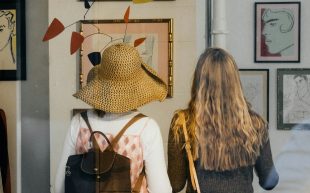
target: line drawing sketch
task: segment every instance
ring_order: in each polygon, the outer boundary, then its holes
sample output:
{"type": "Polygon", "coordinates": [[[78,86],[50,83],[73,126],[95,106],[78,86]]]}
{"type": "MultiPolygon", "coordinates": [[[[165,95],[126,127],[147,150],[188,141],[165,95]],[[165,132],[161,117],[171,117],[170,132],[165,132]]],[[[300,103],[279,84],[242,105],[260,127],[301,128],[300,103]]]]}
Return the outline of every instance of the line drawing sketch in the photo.
{"type": "Polygon", "coordinates": [[[124,41],[126,43],[133,43],[135,39],[136,38],[140,37],[144,37],[146,38],[144,42],[140,45],[137,48],[138,52],[139,52],[141,57],[144,62],[150,66],[157,72],[158,72],[158,68],[156,56],[154,56],[154,54],[159,52],[156,51],[156,52],[153,51],[158,48],[157,47],[155,44],[155,41],[156,43],[158,39],[155,34],[142,34],[144,35],[138,34],[127,34],[124,41]]]}
{"type": "Polygon", "coordinates": [[[267,114],[265,110],[264,109],[265,101],[268,99],[264,99],[264,93],[267,91],[264,91],[264,87],[263,83],[264,83],[263,77],[259,76],[248,75],[242,74],[242,70],[240,74],[240,79],[241,81],[244,94],[247,101],[251,103],[253,110],[262,115],[264,115],[265,120],[267,118],[267,114]]]}
{"type": "Polygon", "coordinates": [[[15,17],[15,10],[0,10],[0,68],[1,70],[5,70],[16,69],[16,55],[15,57],[16,51],[16,42],[12,40],[14,39],[16,35],[15,30],[16,26],[15,17]]]}
{"type": "Polygon", "coordinates": [[[284,75],[283,78],[283,115],[284,123],[300,123],[305,121],[306,120],[310,120],[310,75],[304,74],[297,74],[295,75],[284,75]]]}
{"type": "Polygon", "coordinates": [[[270,54],[279,54],[282,56],[290,56],[294,54],[294,36],[293,32],[295,20],[294,15],[289,9],[282,8],[284,9],[271,9],[267,8],[269,9],[264,9],[262,16],[263,25],[262,34],[265,38],[265,43],[270,54]]]}

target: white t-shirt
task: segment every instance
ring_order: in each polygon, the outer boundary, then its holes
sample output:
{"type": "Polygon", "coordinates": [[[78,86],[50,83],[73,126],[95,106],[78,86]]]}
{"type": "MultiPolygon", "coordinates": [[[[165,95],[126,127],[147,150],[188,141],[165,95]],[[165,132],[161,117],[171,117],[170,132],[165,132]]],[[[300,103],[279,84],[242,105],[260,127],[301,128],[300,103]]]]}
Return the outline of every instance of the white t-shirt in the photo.
{"type": "MultiPolygon", "coordinates": [[[[135,135],[140,134],[141,143],[143,147],[143,158],[145,162],[145,170],[148,189],[149,193],[171,193],[172,190],[168,176],[164,156],[164,151],[162,138],[159,126],[154,120],[148,117],[146,117],[139,120],[127,129],[125,133],[127,135],[135,135]]],[[[88,128],[79,113],[72,118],[70,127],[67,134],[64,144],[63,151],[57,172],[55,182],[55,193],[64,193],[65,165],[69,156],[76,154],[75,150],[76,140],[78,136],[79,130],[81,127],[88,128]]],[[[134,111],[118,114],[110,113],[106,113],[103,117],[99,117],[92,109],[87,112],[89,121],[94,132],[95,131],[100,131],[104,133],[108,133],[115,135],[120,131],[129,120],[140,112],[134,111]]]]}

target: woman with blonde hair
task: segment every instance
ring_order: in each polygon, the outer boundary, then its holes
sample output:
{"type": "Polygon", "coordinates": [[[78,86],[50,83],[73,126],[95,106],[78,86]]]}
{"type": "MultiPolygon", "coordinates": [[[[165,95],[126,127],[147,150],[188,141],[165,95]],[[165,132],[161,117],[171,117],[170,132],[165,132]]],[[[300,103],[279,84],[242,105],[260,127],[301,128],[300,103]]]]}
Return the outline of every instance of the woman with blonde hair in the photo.
{"type": "Polygon", "coordinates": [[[251,109],[251,106],[246,100],[243,93],[237,66],[232,56],[224,50],[219,48],[208,48],[200,57],[195,70],[191,93],[191,99],[187,108],[176,112],[172,120],[169,134],[168,145],[168,173],[174,193],[182,190],[188,180],[187,192],[194,192],[190,178],[188,159],[186,153],[184,146],[185,142],[182,125],[182,121],[185,121],[190,144],[201,192],[208,193],[252,193],[253,170],[255,170],[258,177],[260,186],[267,190],[273,189],[278,182],[278,175],[274,167],[268,135],[268,126],[265,120],[259,115],[251,109]],[[181,120],[181,114],[186,118],[181,120]]]}

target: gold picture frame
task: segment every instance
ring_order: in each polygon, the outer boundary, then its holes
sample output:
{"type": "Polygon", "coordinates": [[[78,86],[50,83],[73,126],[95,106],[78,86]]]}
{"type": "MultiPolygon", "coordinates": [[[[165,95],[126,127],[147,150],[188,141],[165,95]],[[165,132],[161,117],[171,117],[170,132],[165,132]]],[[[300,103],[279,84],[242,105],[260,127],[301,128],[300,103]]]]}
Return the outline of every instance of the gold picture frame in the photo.
{"type": "Polygon", "coordinates": [[[86,85],[88,73],[93,66],[89,58],[89,54],[95,52],[102,53],[107,46],[118,42],[126,42],[133,45],[135,40],[141,38],[146,38],[144,42],[137,47],[138,50],[144,62],[151,66],[157,72],[159,76],[168,86],[168,93],[167,97],[173,97],[173,19],[130,19],[126,27],[124,20],[82,20],[81,22],[80,31],[85,38],[81,47],[80,52],[79,86],[81,88],[86,85]]]}

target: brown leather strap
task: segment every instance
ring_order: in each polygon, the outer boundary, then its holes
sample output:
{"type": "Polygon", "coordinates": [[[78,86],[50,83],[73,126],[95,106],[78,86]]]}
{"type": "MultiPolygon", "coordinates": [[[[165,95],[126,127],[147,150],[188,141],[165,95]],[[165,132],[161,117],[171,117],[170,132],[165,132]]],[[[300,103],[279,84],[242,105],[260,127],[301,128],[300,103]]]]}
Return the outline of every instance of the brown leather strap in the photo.
{"type": "MultiPolygon", "coordinates": [[[[112,147],[109,147],[110,149],[114,149],[113,148],[118,142],[121,137],[130,126],[137,121],[142,118],[147,116],[140,113],[139,113],[130,120],[121,130],[114,138],[112,142],[111,142],[112,147]]],[[[87,111],[83,111],[85,112],[81,112],[81,115],[84,120],[90,131],[91,134],[93,131],[90,124],[89,119],[88,121],[87,111]]],[[[93,140],[93,144],[95,148],[96,149],[100,147],[94,137],[93,140]]]]}
{"type": "MultiPolygon", "coordinates": [[[[140,113],[139,113],[130,120],[122,129],[115,137],[111,143],[113,148],[115,144],[117,144],[122,135],[124,134],[127,129],[128,128],[134,123],[140,119],[147,116],[140,113]]],[[[138,178],[136,183],[135,184],[133,189],[132,190],[133,193],[139,193],[140,191],[141,186],[143,181],[143,179],[145,175],[145,165],[143,162],[143,168],[138,178]]]]}
{"type": "MultiPolygon", "coordinates": [[[[89,121],[87,114],[87,111],[83,111],[82,113],[81,111],[81,115],[85,122],[91,134],[93,131],[89,121]]],[[[92,145],[93,145],[95,149],[100,149],[100,148],[97,141],[95,137],[93,137],[92,141],[92,145]]]]}
{"type": "Polygon", "coordinates": [[[81,111],[81,115],[84,120],[90,131],[90,132],[94,132],[93,131],[89,122],[87,114],[87,111],[83,111],[82,113],[81,111]]]}
{"type": "Polygon", "coordinates": [[[133,190],[132,188],[132,193],[139,193],[140,191],[140,189],[142,185],[143,179],[145,175],[145,165],[143,162],[143,168],[135,184],[133,190]]]}
{"type": "Polygon", "coordinates": [[[180,121],[182,124],[183,131],[185,139],[185,147],[189,163],[190,174],[192,185],[195,191],[196,189],[197,191],[197,193],[200,193],[200,189],[197,176],[196,170],[194,164],[193,158],[191,150],[191,146],[188,135],[186,126],[186,122],[185,117],[183,111],[179,112],[179,117],[180,121]]]}
{"type": "Polygon", "coordinates": [[[116,146],[114,145],[117,144],[122,135],[124,134],[127,129],[128,128],[134,123],[140,119],[144,117],[146,117],[146,116],[140,113],[138,114],[131,119],[122,129],[114,138],[112,142],[111,141],[112,147],[116,146]]]}
{"type": "MultiPolygon", "coordinates": [[[[113,149],[114,145],[118,143],[118,142],[121,137],[130,126],[137,121],[142,118],[147,116],[140,113],[135,116],[128,122],[127,123],[115,137],[111,143],[111,145],[110,149],[113,149]]],[[[143,162],[143,168],[133,189],[132,190],[133,193],[139,193],[145,174],[145,166],[143,162]]],[[[88,121],[87,111],[85,111],[81,113],[81,115],[89,129],[91,133],[93,132],[89,120],[88,121]]],[[[93,144],[96,150],[97,149],[98,151],[99,147],[99,146],[95,138],[93,138],[93,144]]],[[[99,193],[100,188],[100,184],[98,180],[96,180],[96,193],[99,193]]],[[[99,161],[97,159],[96,161],[96,166],[99,161]]],[[[99,159],[99,156],[98,157],[99,159]]]]}

